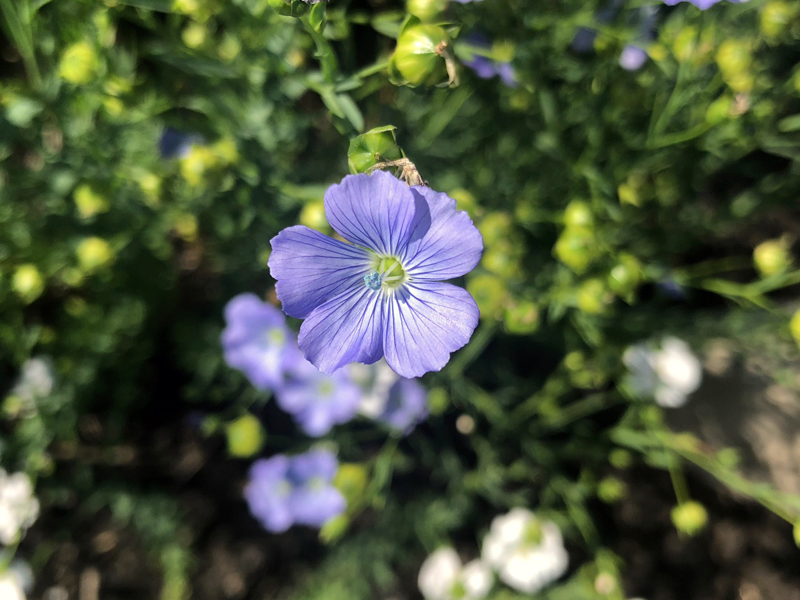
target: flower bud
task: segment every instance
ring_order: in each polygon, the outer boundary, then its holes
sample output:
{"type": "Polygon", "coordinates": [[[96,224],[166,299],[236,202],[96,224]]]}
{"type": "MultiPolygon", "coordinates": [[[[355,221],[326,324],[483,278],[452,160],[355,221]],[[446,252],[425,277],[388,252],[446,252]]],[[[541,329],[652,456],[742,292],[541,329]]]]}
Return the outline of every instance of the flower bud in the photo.
{"type": "Polygon", "coordinates": [[[225,425],[225,431],[229,456],[240,458],[245,458],[253,456],[260,451],[264,444],[265,436],[263,428],[259,420],[251,414],[247,413],[235,420],[225,425]]]}
{"type": "Polygon", "coordinates": [[[591,228],[593,224],[593,214],[588,203],[580,200],[572,200],[567,206],[564,211],[564,223],[566,227],[580,227],[591,228]]]}
{"type": "Polygon", "coordinates": [[[611,504],[620,500],[626,495],[627,485],[616,477],[607,477],[599,482],[597,490],[597,495],[600,500],[606,503],[611,504]]]}
{"type": "Polygon", "coordinates": [[[326,544],[330,544],[337,541],[339,539],[345,534],[350,523],[350,519],[345,515],[339,515],[330,519],[324,523],[320,530],[319,536],[321,541],[326,544]]]}
{"type": "Polygon", "coordinates": [[[431,415],[441,415],[446,411],[450,403],[447,390],[441,387],[435,387],[428,391],[428,407],[431,415]]]}
{"type": "Polygon", "coordinates": [[[299,220],[300,224],[324,233],[330,230],[330,227],[326,217],[324,204],[324,200],[317,200],[306,203],[300,213],[299,220]]]}
{"type": "Polygon", "coordinates": [[[408,13],[418,18],[425,23],[436,19],[444,11],[448,4],[449,0],[406,0],[406,9],[408,13]]]}
{"type": "Polygon", "coordinates": [[[790,331],[798,346],[800,346],[800,310],[795,312],[790,321],[790,331]]]}
{"type": "Polygon", "coordinates": [[[198,49],[205,43],[207,36],[207,30],[205,26],[199,23],[192,21],[184,29],[181,35],[182,40],[187,47],[193,49],[198,49]]]}
{"type": "Polygon", "coordinates": [[[73,192],[73,198],[81,218],[88,219],[97,214],[106,212],[109,208],[109,202],[105,197],[93,190],[91,186],[87,184],[82,184],[73,192]]]}
{"type": "Polygon", "coordinates": [[[605,311],[610,300],[608,292],[603,282],[599,279],[589,279],[582,284],[578,291],[577,298],[577,305],[580,310],[587,314],[600,314],[605,311]]]}
{"type": "Polygon", "coordinates": [[[537,330],[539,325],[539,312],[535,304],[526,300],[521,300],[513,306],[506,309],[505,314],[505,325],[508,332],[515,334],[530,334],[537,330]]]}
{"type": "Polygon", "coordinates": [[[64,51],[59,64],[59,74],[65,80],[71,83],[78,85],[87,83],[95,77],[99,68],[99,59],[92,45],[87,42],[83,41],[71,45],[64,51]]]}
{"type": "Polygon", "coordinates": [[[730,96],[724,95],[718,98],[711,103],[706,111],[705,119],[708,124],[715,125],[727,120],[732,116],[733,99],[730,96]]]}
{"type": "Polygon", "coordinates": [[[708,520],[708,515],[706,510],[703,505],[695,501],[687,501],[673,508],[671,512],[671,520],[678,531],[691,537],[699,533],[706,527],[708,520]]]}
{"type": "Polygon", "coordinates": [[[482,274],[471,278],[467,284],[467,289],[475,300],[479,308],[482,318],[496,319],[501,311],[506,300],[508,293],[501,279],[495,275],[489,274],[482,274]]]}
{"type": "Polygon", "coordinates": [[[362,465],[355,463],[342,463],[333,480],[333,484],[342,494],[346,500],[349,507],[355,505],[362,497],[367,487],[368,479],[367,469],[362,465]]]}
{"type": "Polygon", "coordinates": [[[447,80],[447,67],[444,54],[449,45],[450,41],[446,31],[442,28],[434,25],[412,24],[403,29],[400,34],[395,51],[390,61],[390,79],[397,84],[415,87],[421,85],[436,85],[447,80]]]}
{"type": "Polygon", "coordinates": [[[12,288],[26,303],[30,303],[37,299],[44,291],[45,283],[41,274],[35,265],[31,264],[23,264],[18,267],[15,272],[11,282],[12,288]]]}
{"type": "Polygon", "coordinates": [[[356,174],[365,172],[380,162],[392,161],[402,158],[402,153],[396,143],[394,131],[395,126],[383,126],[371,130],[354,138],[349,145],[348,154],[348,163],[351,173],[356,174]]]}
{"type": "Polygon", "coordinates": [[[97,237],[89,237],[81,241],[76,248],[76,254],[80,266],[83,271],[87,273],[93,272],[109,264],[113,258],[113,252],[108,243],[104,239],[97,237]]]}
{"type": "Polygon", "coordinates": [[[734,39],[727,39],[720,44],[716,54],[716,61],[723,75],[726,79],[749,71],[752,64],[752,56],[748,45],[744,42],[734,39]]]}
{"type": "Polygon", "coordinates": [[[786,31],[797,14],[796,8],[783,0],[775,0],[763,6],[760,16],[760,28],[763,35],[769,39],[777,39],[786,31]]]}
{"type": "Polygon", "coordinates": [[[633,294],[641,281],[643,276],[641,263],[634,256],[624,253],[619,256],[618,262],[610,271],[607,281],[609,289],[616,294],[627,300],[631,299],[633,294]]]}
{"type": "Polygon", "coordinates": [[[618,448],[611,451],[609,455],[609,462],[614,467],[621,470],[627,469],[632,465],[633,461],[631,453],[624,449],[618,448]]]}
{"type": "Polygon", "coordinates": [[[554,253],[559,260],[575,272],[579,274],[584,272],[594,259],[594,253],[592,249],[594,242],[594,234],[589,228],[566,228],[559,237],[554,247],[554,253]]]}
{"type": "Polygon", "coordinates": [[[783,239],[769,240],[760,244],[754,249],[753,256],[754,262],[757,269],[762,276],[769,276],[784,272],[790,268],[792,263],[792,259],[789,253],[787,240],[783,239]]]}

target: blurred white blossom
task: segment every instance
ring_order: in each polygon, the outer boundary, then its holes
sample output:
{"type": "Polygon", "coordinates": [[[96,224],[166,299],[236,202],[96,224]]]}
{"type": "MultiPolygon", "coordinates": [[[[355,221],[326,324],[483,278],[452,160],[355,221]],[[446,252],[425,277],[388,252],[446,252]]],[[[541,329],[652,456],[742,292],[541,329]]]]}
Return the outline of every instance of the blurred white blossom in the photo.
{"type": "Polygon", "coordinates": [[[540,519],[530,511],[522,508],[514,508],[509,513],[495,518],[483,543],[482,556],[485,561],[496,569],[501,580],[514,589],[529,594],[534,594],[560,577],[567,569],[569,560],[560,530],[557,525],[549,521],[540,519]]]}
{"type": "Polygon", "coordinates": [[[348,366],[350,377],[362,388],[363,392],[359,407],[359,413],[371,419],[377,419],[384,411],[388,401],[390,389],[400,378],[389,366],[384,359],[372,365],[367,365],[359,363],[354,363],[348,366]]]}
{"type": "Polygon", "coordinates": [[[26,595],[23,588],[23,583],[16,572],[10,568],[0,573],[0,600],[26,600],[26,595]]]}
{"type": "Polygon", "coordinates": [[[20,538],[23,532],[35,522],[39,513],[39,502],[33,494],[33,489],[30,479],[25,473],[19,472],[8,475],[5,470],[0,469],[0,544],[9,545],[16,543],[20,538]]]}
{"type": "Polygon", "coordinates": [[[493,579],[490,568],[480,560],[474,560],[464,565],[456,551],[450,547],[443,547],[432,553],[423,564],[420,570],[418,578],[418,586],[423,596],[428,600],[479,600],[486,597],[491,587],[493,579]]]}
{"type": "Polygon", "coordinates": [[[655,347],[650,343],[640,343],[628,348],[623,355],[623,361],[630,373],[628,383],[634,394],[640,397],[652,397],[661,407],[676,408],[685,404],[689,395],[699,387],[702,380],[702,365],[685,341],[672,337],[668,337],[663,339],[659,347],[655,347]]]}
{"type": "Polygon", "coordinates": [[[27,409],[33,409],[37,399],[46,397],[52,393],[55,385],[55,374],[52,360],[48,357],[34,357],[25,362],[22,367],[17,381],[11,391],[11,395],[19,398],[27,409]]]}

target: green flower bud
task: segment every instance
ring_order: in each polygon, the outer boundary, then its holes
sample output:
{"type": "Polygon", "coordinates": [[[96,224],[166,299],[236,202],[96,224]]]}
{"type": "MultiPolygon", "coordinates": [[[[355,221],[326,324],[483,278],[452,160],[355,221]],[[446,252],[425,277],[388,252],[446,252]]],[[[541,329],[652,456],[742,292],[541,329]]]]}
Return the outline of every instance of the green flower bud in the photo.
{"type": "Polygon", "coordinates": [[[425,22],[431,21],[439,17],[448,5],[449,0],[407,0],[406,5],[407,12],[425,22]]]}
{"type": "Polygon", "coordinates": [[[421,85],[435,85],[447,81],[447,67],[444,54],[450,43],[447,33],[443,28],[434,25],[412,24],[401,31],[395,51],[390,60],[390,79],[397,84],[415,87],[421,85]]]}
{"type": "Polygon", "coordinates": [[[766,38],[777,39],[788,29],[792,21],[796,16],[797,12],[796,8],[783,0],[775,0],[763,6],[760,16],[760,27],[761,31],[766,38]]]}
{"type": "Polygon", "coordinates": [[[73,198],[81,218],[87,219],[97,214],[106,212],[109,208],[109,202],[104,196],[98,193],[88,184],[82,184],[73,192],[73,198]]]}
{"type": "Polygon", "coordinates": [[[632,299],[633,294],[640,283],[643,275],[641,263],[634,256],[624,253],[619,256],[618,262],[610,271],[607,281],[609,289],[616,294],[628,300],[632,299]]]}
{"type": "Polygon", "coordinates": [[[186,46],[192,49],[199,49],[206,41],[208,32],[205,26],[197,22],[192,21],[184,29],[181,35],[183,41],[186,46]]]}
{"type": "Polygon", "coordinates": [[[627,469],[632,465],[633,461],[631,453],[624,449],[618,448],[611,451],[609,455],[609,461],[612,466],[618,469],[623,470],[627,469]]]}
{"type": "Polygon", "coordinates": [[[355,505],[362,497],[367,487],[368,479],[367,469],[363,465],[355,463],[342,463],[333,480],[333,484],[342,494],[346,500],[349,507],[355,505]]]}
{"type": "Polygon", "coordinates": [[[724,95],[718,98],[711,103],[706,111],[705,120],[712,125],[716,125],[731,118],[732,114],[733,100],[730,96],[724,95]]]}
{"type": "Polygon", "coordinates": [[[26,303],[30,303],[37,299],[43,292],[45,287],[45,283],[41,274],[35,265],[31,264],[23,264],[17,268],[12,279],[11,286],[15,293],[26,303]]]}
{"type": "Polygon", "coordinates": [[[592,212],[588,203],[580,200],[572,200],[567,206],[564,211],[564,223],[566,227],[585,228],[592,228],[594,221],[592,212]]]}
{"type": "Polygon", "coordinates": [[[539,311],[535,304],[529,301],[523,300],[517,303],[513,306],[506,309],[505,314],[505,325],[508,332],[515,334],[530,334],[537,330],[539,325],[539,311]]]}
{"type": "Polygon", "coordinates": [[[253,456],[260,451],[263,446],[266,437],[262,426],[259,420],[251,414],[248,413],[231,422],[225,424],[225,431],[227,442],[228,452],[230,456],[238,458],[245,458],[253,456]]]}
{"type": "Polygon", "coordinates": [[[470,278],[467,284],[467,289],[475,300],[479,308],[481,314],[481,318],[486,318],[497,319],[508,297],[508,292],[503,283],[502,279],[492,274],[482,274],[470,278]]]}
{"type": "Polygon", "coordinates": [[[441,387],[435,387],[428,391],[428,407],[431,415],[442,415],[447,409],[450,402],[447,390],[441,387]]]}
{"type": "Polygon", "coordinates": [[[610,300],[607,288],[603,282],[599,279],[594,278],[586,281],[582,284],[578,291],[577,298],[577,307],[583,312],[589,314],[602,314],[606,309],[610,300]]]}
{"type": "Polygon", "coordinates": [[[585,228],[566,228],[559,237],[554,247],[554,255],[563,263],[578,274],[583,273],[586,269],[593,261],[595,257],[595,253],[592,247],[595,241],[593,232],[589,229],[585,228]]]}
{"type": "Polygon", "coordinates": [[[321,527],[319,536],[321,541],[326,544],[330,544],[335,542],[338,540],[345,534],[350,523],[350,519],[345,515],[339,515],[330,519],[321,527]]]}
{"type": "Polygon", "coordinates": [[[708,515],[706,510],[703,505],[695,501],[687,501],[673,508],[671,512],[671,520],[678,531],[688,536],[692,537],[700,532],[706,527],[708,520],[708,515]]]}
{"type": "Polygon", "coordinates": [[[788,245],[788,241],[783,239],[769,240],[760,244],[754,249],[753,258],[756,268],[762,276],[769,276],[784,272],[790,268],[792,263],[792,259],[789,253],[788,245]]]}
{"type": "Polygon", "coordinates": [[[790,331],[793,337],[800,347],[800,310],[795,312],[790,321],[790,331]]]}
{"type": "Polygon", "coordinates": [[[114,258],[113,252],[108,243],[104,239],[97,237],[90,237],[82,240],[78,245],[76,249],[76,254],[80,266],[83,271],[87,273],[93,272],[109,264],[114,258]]]}
{"type": "Polygon", "coordinates": [[[65,80],[76,85],[85,84],[92,80],[96,75],[100,65],[98,57],[92,45],[87,42],[83,41],[70,45],[63,54],[59,64],[59,75],[65,80]]]}
{"type": "Polygon", "coordinates": [[[322,232],[326,232],[330,230],[329,224],[326,217],[324,204],[324,200],[316,200],[306,203],[301,211],[299,218],[299,223],[310,228],[322,232]]]}
{"type": "Polygon", "coordinates": [[[627,487],[625,483],[615,477],[607,477],[599,482],[597,490],[597,495],[599,499],[606,503],[611,504],[620,500],[626,495],[627,487]]]}
{"type": "Polygon", "coordinates": [[[716,61],[723,75],[726,79],[749,71],[752,64],[752,56],[748,43],[734,39],[727,39],[720,44],[716,54],[716,61]]]}
{"type": "Polygon", "coordinates": [[[402,153],[396,143],[394,131],[395,126],[383,126],[369,131],[354,138],[349,145],[348,154],[348,163],[351,173],[356,174],[365,172],[379,163],[401,159],[402,153]]]}

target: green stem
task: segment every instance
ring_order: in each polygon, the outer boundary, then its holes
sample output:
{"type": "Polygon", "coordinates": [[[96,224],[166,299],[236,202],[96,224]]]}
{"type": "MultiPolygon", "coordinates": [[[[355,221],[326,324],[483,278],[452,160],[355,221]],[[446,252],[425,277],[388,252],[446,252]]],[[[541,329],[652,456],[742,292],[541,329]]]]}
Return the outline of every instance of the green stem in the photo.
{"type": "Polygon", "coordinates": [[[35,54],[34,38],[32,28],[32,13],[28,0],[0,0],[0,11],[3,17],[2,22],[3,28],[16,46],[25,65],[26,73],[34,90],[41,88],[42,80],[35,54]]]}

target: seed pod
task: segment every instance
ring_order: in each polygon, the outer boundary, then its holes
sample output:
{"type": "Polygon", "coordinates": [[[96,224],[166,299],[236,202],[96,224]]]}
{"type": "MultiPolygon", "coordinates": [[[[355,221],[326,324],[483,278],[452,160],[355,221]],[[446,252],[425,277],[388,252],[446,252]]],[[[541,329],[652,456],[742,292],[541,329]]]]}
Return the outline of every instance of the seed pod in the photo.
{"type": "Polygon", "coordinates": [[[421,85],[434,85],[442,83],[447,80],[448,71],[444,52],[448,50],[450,41],[446,31],[441,27],[416,23],[412,21],[401,31],[395,51],[390,61],[390,80],[399,85],[406,85],[414,87],[421,85]]]}

